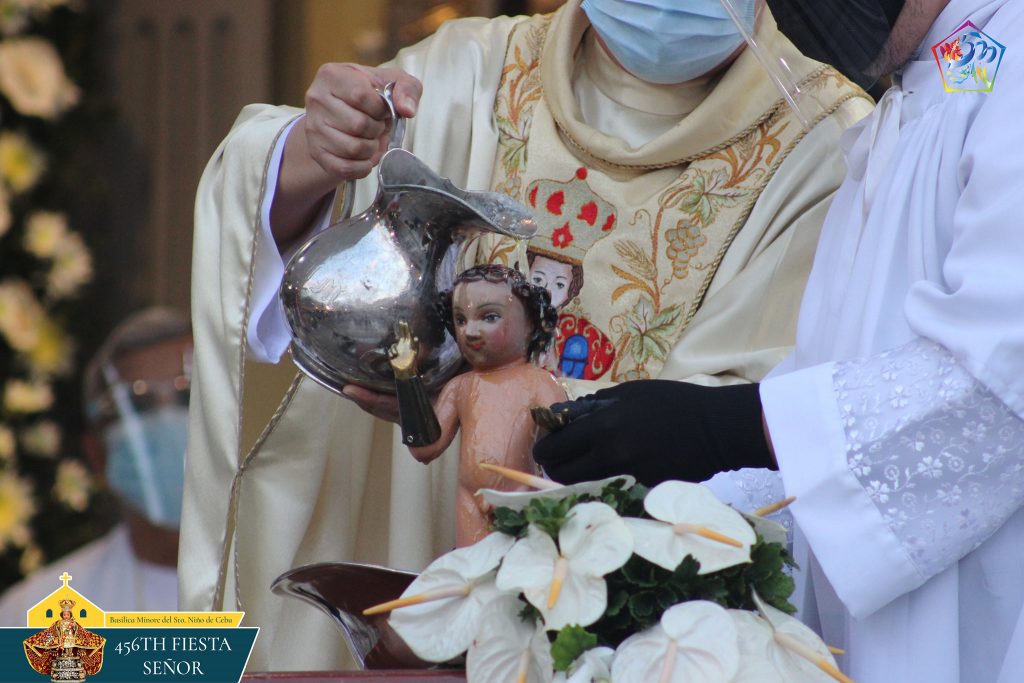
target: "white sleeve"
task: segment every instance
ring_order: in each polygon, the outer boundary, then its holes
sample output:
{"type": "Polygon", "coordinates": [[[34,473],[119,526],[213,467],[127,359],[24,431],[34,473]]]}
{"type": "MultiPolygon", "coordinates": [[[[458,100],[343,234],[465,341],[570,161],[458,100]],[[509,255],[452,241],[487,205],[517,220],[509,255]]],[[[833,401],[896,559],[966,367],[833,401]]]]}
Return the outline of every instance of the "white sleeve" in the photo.
{"type": "Polygon", "coordinates": [[[762,402],[787,493],[798,498],[790,509],[839,597],[855,617],[865,616],[920,585],[983,543],[1024,503],[1024,421],[972,375],[945,348],[920,337],[896,349],[861,359],[819,365],[764,381],[761,386],[762,402]]]}
{"type": "MultiPolygon", "coordinates": [[[[267,173],[266,188],[261,204],[260,233],[254,258],[251,310],[246,336],[249,349],[249,358],[261,362],[277,363],[291,342],[291,334],[286,320],[283,306],[278,295],[287,261],[296,250],[309,238],[299,239],[291,249],[283,254],[278,249],[271,230],[270,212],[274,199],[281,159],[287,139],[299,117],[287,127],[273,150],[267,173]]],[[[328,226],[333,201],[325,201],[320,213],[311,225],[308,235],[315,234],[328,226]]]]}

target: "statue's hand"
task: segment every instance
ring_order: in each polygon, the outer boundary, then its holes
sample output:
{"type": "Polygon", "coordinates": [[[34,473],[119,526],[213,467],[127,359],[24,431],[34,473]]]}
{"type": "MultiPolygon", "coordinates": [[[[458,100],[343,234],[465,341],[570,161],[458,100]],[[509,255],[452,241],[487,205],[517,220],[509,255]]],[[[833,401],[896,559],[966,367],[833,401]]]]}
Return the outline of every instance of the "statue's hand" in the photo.
{"type": "Polygon", "coordinates": [[[398,339],[389,349],[388,353],[390,363],[397,378],[402,379],[408,379],[416,375],[417,371],[416,365],[417,341],[412,335],[407,321],[399,321],[397,328],[398,339]]]}

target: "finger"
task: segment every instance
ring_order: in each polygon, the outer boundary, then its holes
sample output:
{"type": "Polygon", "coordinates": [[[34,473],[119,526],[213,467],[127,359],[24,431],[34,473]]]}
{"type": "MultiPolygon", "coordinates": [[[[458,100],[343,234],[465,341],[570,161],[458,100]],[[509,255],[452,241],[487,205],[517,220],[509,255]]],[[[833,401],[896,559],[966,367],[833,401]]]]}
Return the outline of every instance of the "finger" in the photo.
{"type": "Polygon", "coordinates": [[[392,98],[397,112],[402,117],[408,118],[415,117],[422,94],[422,84],[418,79],[403,71],[396,69],[380,69],[386,74],[387,82],[395,82],[392,98]]]}
{"type": "Polygon", "coordinates": [[[394,68],[367,67],[359,65],[352,65],[363,72],[377,90],[381,90],[389,83],[395,83],[392,95],[392,100],[399,115],[408,118],[415,116],[422,94],[422,84],[420,80],[400,69],[394,68]]]}
{"type": "Polygon", "coordinates": [[[576,420],[608,407],[617,402],[617,398],[598,398],[594,395],[589,395],[573,401],[569,401],[552,404],[549,408],[554,412],[564,416],[566,423],[570,423],[576,420]]]}
{"type": "Polygon", "coordinates": [[[386,136],[388,129],[388,118],[378,120],[349,103],[342,100],[330,99],[316,112],[322,119],[325,126],[340,133],[362,140],[375,141],[386,136]]]}
{"type": "Polygon", "coordinates": [[[595,431],[589,423],[594,421],[581,421],[575,423],[571,423],[556,432],[552,432],[538,440],[535,444],[533,450],[533,455],[536,462],[546,468],[589,456],[592,451],[595,431]]]}
{"type": "MultiPolygon", "coordinates": [[[[560,456],[542,465],[544,473],[553,480],[562,484],[569,484],[600,479],[619,474],[618,467],[604,461],[597,453],[590,451],[572,456],[566,457],[566,452],[560,450],[557,439],[549,444],[543,443],[551,437],[546,437],[535,443],[534,452],[535,459],[540,465],[545,456],[537,457],[538,446],[542,452],[549,447],[560,456]]],[[[561,435],[561,431],[554,434],[561,435]]]]}
{"type": "Polygon", "coordinates": [[[395,396],[378,392],[352,384],[348,384],[342,390],[342,395],[356,403],[361,409],[378,418],[398,424],[398,402],[395,396]]]}
{"type": "Polygon", "coordinates": [[[390,110],[382,98],[379,91],[386,83],[374,73],[378,70],[356,64],[335,64],[322,64],[306,98],[313,92],[325,100],[331,99],[343,102],[354,109],[375,120],[383,122],[389,118],[390,110]]]}

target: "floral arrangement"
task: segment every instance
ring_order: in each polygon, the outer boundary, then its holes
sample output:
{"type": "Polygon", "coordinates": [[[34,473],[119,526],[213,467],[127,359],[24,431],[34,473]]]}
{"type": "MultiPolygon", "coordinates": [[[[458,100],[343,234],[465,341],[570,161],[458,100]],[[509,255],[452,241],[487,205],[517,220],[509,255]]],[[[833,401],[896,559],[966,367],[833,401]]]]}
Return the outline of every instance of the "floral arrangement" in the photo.
{"type": "Polygon", "coordinates": [[[73,190],[64,179],[69,142],[77,137],[67,130],[68,115],[78,104],[82,93],[65,71],[61,52],[70,42],[67,17],[75,13],[65,0],[0,0],[0,515],[0,589],[39,566],[50,543],[45,528],[67,537],[74,526],[67,521],[87,508],[93,490],[86,468],[76,459],[64,456],[66,445],[55,407],[59,381],[70,376],[74,363],[74,343],[66,328],[66,316],[72,301],[92,276],[92,260],[80,234],[72,230],[62,205],[73,190]]]}
{"type": "Polygon", "coordinates": [[[464,655],[468,683],[592,683],[728,683],[732,682],[787,683],[849,680],[837,668],[830,650],[811,630],[789,614],[795,611],[788,599],[794,584],[784,567],[793,563],[786,549],[786,528],[757,514],[745,515],[720,502],[707,487],[673,480],[648,490],[627,476],[564,487],[536,477],[526,478],[541,489],[534,492],[480,491],[493,510],[493,532],[479,542],[441,556],[413,581],[401,598],[366,610],[365,615],[390,611],[389,624],[421,659],[442,664],[464,655]]]}

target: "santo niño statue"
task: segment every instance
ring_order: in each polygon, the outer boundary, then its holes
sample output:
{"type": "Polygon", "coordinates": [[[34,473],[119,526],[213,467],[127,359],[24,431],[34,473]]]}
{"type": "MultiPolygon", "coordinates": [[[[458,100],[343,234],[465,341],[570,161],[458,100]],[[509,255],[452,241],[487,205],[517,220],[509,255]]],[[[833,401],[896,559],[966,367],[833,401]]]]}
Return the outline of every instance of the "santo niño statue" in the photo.
{"type": "MultiPolygon", "coordinates": [[[[507,482],[502,476],[478,467],[482,463],[497,465],[532,474],[537,474],[530,452],[539,432],[529,410],[565,400],[565,392],[550,373],[530,362],[550,343],[557,315],[546,290],[528,282],[521,272],[499,265],[475,266],[456,277],[452,289],[441,294],[442,317],[453,335],[470,370],[449,380],[432,406],[440,427],[426,444],[408,446],[414,458],[426,464],[440,455],[451,443],[461,427],[458,501],[456,508],[456,545],[460,547],[477,542],[490,532],[490,509],[475,494],[481,488],[516,490],[523,487],[507,482]]],[[[399,401],[402,408],[403,384],[415,377],[416,350],[408,333],[392,350],[392,364],[398,384],[399,401]]],[[[403,409],[402,421],[408,417],[403,409]]]]}
{"type": "Polygon", "coordinates": [[[59,602],[61,617],[45,630],[35,634],[23,641],[25,653],[32,668],[40,674],[50,675],[52,681],[83,681],[86,675],[93,675],[99,672],[102,666],[105,638],[89,631],[76,622],[72,610],[76,601],[62,598],[59,602]]]}

